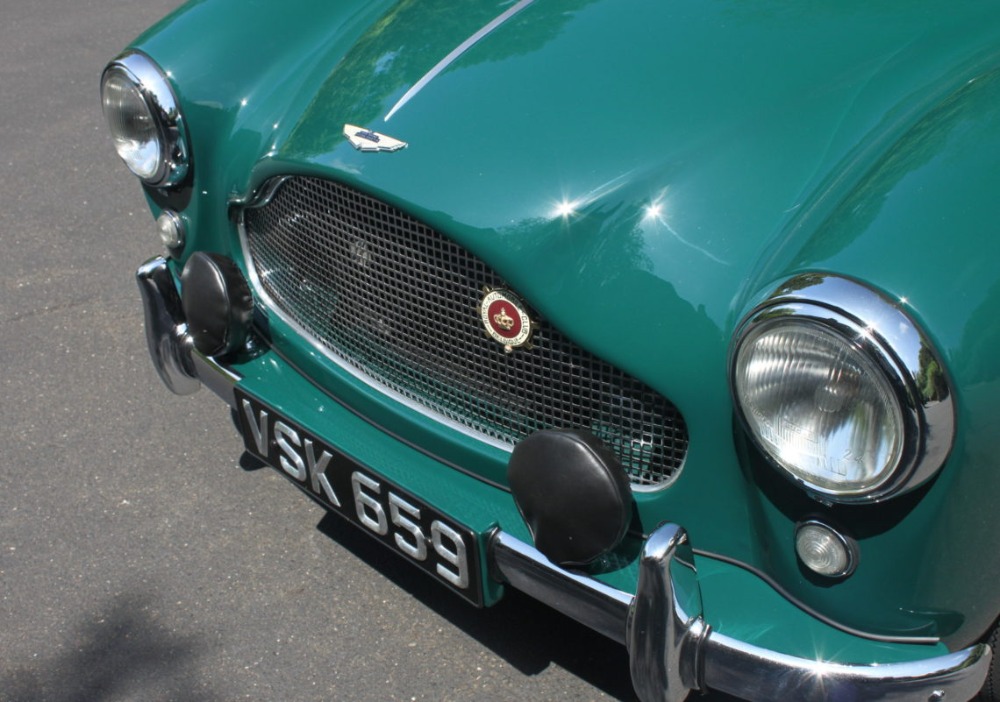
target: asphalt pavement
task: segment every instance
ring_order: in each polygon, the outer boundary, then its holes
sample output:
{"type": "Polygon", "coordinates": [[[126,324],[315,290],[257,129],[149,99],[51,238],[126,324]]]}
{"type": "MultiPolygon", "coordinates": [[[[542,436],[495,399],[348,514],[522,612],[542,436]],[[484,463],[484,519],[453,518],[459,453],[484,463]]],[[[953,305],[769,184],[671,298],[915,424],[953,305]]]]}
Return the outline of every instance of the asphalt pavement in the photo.
{"type": "Polygon", "coordinates": [[[626,654],[621,647],[516,593],[494,608],[478,611],[297,492],[278,474],[247,460],[225,405],[206,389],[185,399],[168,393],[148,361],[134,269],[160,249],[139,185],[114,154],[100,110],[98,84],[102,66],[144,28],[179,4],[174,0],[5,0],[0,18],[0,397],[0,700],[98,702],[126,700],[557,700],[632,699],[626,654]]]}

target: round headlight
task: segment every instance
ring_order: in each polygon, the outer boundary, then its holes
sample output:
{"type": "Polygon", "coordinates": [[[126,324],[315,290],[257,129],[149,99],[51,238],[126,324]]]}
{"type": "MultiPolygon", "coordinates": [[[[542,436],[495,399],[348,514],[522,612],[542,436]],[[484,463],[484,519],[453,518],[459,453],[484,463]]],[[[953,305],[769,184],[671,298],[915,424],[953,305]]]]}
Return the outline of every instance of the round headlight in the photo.
{"type": "Polygon", "coordinates": [[[116,150],[131,171],[148,184],[156,186],[169,186],[177,184],[186,176],[188,168],[188,150],[183,123],[175,96],[166,78],[157,66],[145,55],[133,52],[126,54],[112,62],[103,72],[101,88],[103,109],[116,150]]]}
{"type": "Polygon", "coordinates": [[[843,494],[866,493],[884,482],[898,463],[902,452],[904,429],[902,410],[886,376],[866,354],[862,346],[821,325],[810,321],[793,318],[772,320],[756,325],[742,341],[736,355],[734,384],[749,427],[769,455],[795,477],[821,491],[833,491],[843,494]]]}
{"type": "Polygon", "coordinates": [[[765,454],[800,486],[821,499],[843,502],[873,501],[910,490],[928,479],[942,464],[952,443],[954,420],[950,392],[940,362],[914,324],[901,310],[869,289],[846,279],[822,276],[804,276],[789,282],[744,320],[736,336],[731,361],[731,380],[737,409],[749,433],[765,454]]]}

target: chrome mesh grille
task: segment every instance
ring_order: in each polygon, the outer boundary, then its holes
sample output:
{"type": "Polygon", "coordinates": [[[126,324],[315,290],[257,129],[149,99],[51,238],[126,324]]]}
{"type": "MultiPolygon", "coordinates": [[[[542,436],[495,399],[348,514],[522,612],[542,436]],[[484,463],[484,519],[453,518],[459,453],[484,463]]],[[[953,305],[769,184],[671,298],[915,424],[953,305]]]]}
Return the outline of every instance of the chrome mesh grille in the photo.
{"type": "Polygon", "coordinates": [[[485,287],[507,287],[494,271],[463,248],[395,208],[345,186],[322,179],[299,177],[284,179],[264,205],[243,212],[248,255],[259,285],[280,312],[307,332],[319,346],[370,379],[475,432],[510,445],[542,428],[582,428],[590,431],[616,452],[635,486],[658,486],[670,480],[682,465],[689,444],[685,422],[673,404],[640,381],[586,352],[537,315],[531,348],[505,353],[504,348],[485,334],[477,309],[485,287]]]}

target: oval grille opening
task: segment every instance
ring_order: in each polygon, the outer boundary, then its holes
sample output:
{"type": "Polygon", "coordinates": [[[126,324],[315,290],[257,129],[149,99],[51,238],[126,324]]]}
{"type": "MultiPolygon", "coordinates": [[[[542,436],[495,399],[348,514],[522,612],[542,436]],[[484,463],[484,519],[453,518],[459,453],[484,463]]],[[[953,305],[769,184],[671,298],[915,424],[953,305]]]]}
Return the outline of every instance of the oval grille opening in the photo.
{"type": "Polygon", "coordinates": [[[255,284],[274,310],[302,329],[320,349],[368,379],[477,434],[510,446],[541,428],[586,428],[617,453],[636,489],[663,486],[676,476],[687,452],[688,436],[684,420],[674,405],[644,383],[582,349],[538,315],[530,347],[506,353],[502,345],[486,336],[477,308],[486,288],[509,288],[484,262],[436,231],[391,206],[336,182],[306,177],[283,178],[263,204],[243,211],[243,223],[248,263],[254,271],[255,284]]]}

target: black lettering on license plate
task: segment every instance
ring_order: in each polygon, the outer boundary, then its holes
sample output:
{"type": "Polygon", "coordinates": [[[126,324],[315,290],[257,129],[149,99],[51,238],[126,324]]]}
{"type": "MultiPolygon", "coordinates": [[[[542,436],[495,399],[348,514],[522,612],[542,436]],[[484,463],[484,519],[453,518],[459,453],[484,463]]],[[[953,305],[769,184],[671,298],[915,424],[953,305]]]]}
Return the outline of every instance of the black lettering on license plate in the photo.
{"type": "Polygon", "coordinates": [[[386,479],[359,464],[260,402],[237,389],[236,397],[239,419],[246,449],[280,471],[327,506],[395,550],[478,606],[482,605],[478,541],[473,531],[457,523],[386,479]]]}

